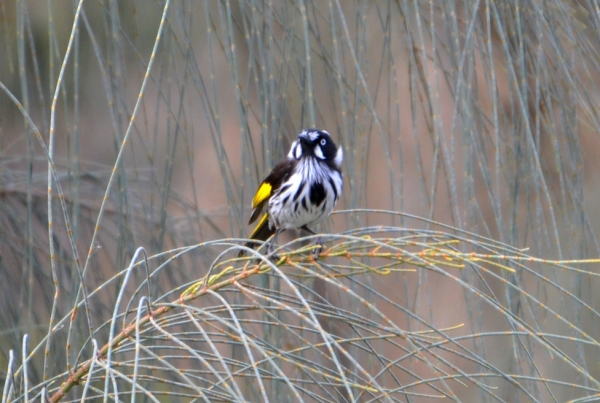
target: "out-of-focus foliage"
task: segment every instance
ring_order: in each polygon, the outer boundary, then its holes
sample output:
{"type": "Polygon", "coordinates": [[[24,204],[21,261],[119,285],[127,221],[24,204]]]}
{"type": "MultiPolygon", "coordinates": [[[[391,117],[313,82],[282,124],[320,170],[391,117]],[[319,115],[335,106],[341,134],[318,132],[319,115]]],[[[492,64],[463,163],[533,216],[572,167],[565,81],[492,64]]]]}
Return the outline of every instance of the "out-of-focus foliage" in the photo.
{"type": "MultiPolygon", "coordinates": [[[[33,398],[48,379],[50,395],[85,363],[96,365],[64,399],[80,399],[86,379],[91,379],[86,397],[131,391],[134,378],[140,394],[159,381],[161,393],[173,393],[172,400],[265,399],[250,383],[265,380],[267,397],[321,401],[365,400],[424,401],[424,394],[470,401],[588,401],[599,394],[595,263],[581,268],[571,261],[599,257],[598,153],[600,149],[598,103],[600,16],[593,2],[537,1],[321,1],[148,1],[47,2],[0,0],[0,377],[5,385],[3,401],[33,398]],[[312,262],[288,274],[289,264],[217,289],[144,324],[142,342],[132,336],[93,362],[94,340],[101,349],[139,315],[176,301],[183,287],[207,274],[229,276],[224,261],[236,272],[243,265],[228,248],[250,232],[246,224],[254,189],[303,127],[324,127],[345,150],[343,212],[320,229],[346,238],[331,239],[327,247],[352,239],[375,256],[336,255],[334,246],[324,257],[324,267],[312,262]],[[381,275],[377,244],[387,253],[421,253],[422,264],[395,261],[389,275],[381,275]],[[138,247],[143,247],[149,262],[126,271],[138,247]],[[375,320],[367,301],[386,313],[375,320]],[[497,256],[484,262],[473,253],[497,256]],[[176,370],[197,371],[189,378],[176,370]],[[543,261],[567,262],[563,268],[543,261]],[[342,271],[354,267],[351,277],[342,271]]],[[[352,252],[354,246],[346,242],[339,250],[352,252]]]]}

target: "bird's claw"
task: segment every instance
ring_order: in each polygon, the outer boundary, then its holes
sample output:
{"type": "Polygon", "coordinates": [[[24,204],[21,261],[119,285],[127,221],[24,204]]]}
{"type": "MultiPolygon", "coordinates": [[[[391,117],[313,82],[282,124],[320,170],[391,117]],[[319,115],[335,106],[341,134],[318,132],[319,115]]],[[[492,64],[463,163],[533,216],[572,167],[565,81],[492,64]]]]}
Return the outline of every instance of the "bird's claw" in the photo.
{"type": "Polygon", "coordinates": [[[319,259],[320,256],[323,251],[324,247],[321,237],[317,237],[315,241],[312,246],[316,248],[313,248],[312,254],[315,259],[319,259]]]}

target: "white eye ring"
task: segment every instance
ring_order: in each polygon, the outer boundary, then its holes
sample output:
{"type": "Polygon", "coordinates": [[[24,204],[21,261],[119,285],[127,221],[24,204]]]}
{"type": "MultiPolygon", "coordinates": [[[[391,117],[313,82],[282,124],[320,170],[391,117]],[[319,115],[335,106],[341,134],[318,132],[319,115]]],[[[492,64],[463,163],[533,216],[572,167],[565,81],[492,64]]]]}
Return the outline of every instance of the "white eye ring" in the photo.
{"type": "Polygon", "coordinates": [[[327,142],[326,139],[322,139],[320,142],[320,143],[323,147],[327,142]]]}

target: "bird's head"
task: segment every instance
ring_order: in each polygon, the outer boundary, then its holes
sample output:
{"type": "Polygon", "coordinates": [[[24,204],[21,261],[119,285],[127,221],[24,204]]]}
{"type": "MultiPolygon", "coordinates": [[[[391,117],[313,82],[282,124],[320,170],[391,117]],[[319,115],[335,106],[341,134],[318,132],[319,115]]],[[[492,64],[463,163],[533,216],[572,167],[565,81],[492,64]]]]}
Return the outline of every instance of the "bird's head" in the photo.
{"type": "Polygon", "coordinates": [[[327,131],[314,129],[306,129],[300,133],[292,145],[287,158],[298,160],[309,157],[314,158],[325,163],[332,164],[340,170],[343,158],[343,152],[342,147],[338,148],[327,131]]]}

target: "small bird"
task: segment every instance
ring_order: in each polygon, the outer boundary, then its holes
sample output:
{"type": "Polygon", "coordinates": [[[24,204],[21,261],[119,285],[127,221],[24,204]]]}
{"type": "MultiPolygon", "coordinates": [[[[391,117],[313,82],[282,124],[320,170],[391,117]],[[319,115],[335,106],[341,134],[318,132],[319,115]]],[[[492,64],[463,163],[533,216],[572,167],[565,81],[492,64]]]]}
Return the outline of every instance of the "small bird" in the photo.
{"type": "MultiPolygon", "coordinates": [[[[305,129],[292,144],[286,159],[279,162],[259,186],[252,201],[253,210],[249,221],[249,225],[256,221],[262,212],[261,218],[250,236],[250,239],[265,241],[275,234],[267,250],[269,255],[278,234],[282,231],[289,229],[302,229],[314,235],[315,233],[307,227],[319,222],[330,215],[341,194],[343,182],[341,168],[343,157],[343,150],[335,145],[327,131],[314,129],[305,129]],[[262,213],[266,205],[266,211],[262,213]]],[[[260,243],[249,241],[245,246],[254,247],[260,243]]],[[[238,256],[243,256],[245,251],[241,251],[238,256]]]]}

